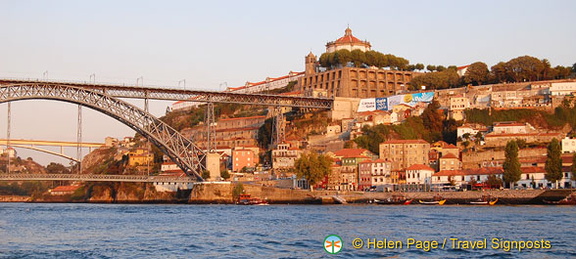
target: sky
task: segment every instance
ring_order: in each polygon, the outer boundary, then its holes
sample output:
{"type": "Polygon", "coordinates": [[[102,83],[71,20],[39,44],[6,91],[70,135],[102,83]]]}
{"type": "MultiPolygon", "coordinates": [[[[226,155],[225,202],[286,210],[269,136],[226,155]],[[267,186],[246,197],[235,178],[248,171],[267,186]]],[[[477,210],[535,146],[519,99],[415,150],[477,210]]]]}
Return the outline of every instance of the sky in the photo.
{"type": "MultiPolygon", "coordinates": [[[[140,77],[144,85],[205,90],[218,90],[285,75],[290,71],[304,71],[304,56],[311,52],[318,56],[325,52],[325,44],[344,35],[344,30],[349,26],[356,37],[370,42],[373,50],[406,58],[412,63],[463,66],[480,60],[490,66],[499,62],[526,55],[549,60],[552,65],[572,66],[576,61],[576,28],[571,22],[576,11],[576,1],[419,1],[299,1],[174,1],[118,1],[0,0],[0,77],[84,81],[94,79],[99,83],[136,84],[140,77]]],[[[73,104],[51,101],[31,100],[12,103],[11,138],[76,141],[77,107],[73,104]]],[[[83,108],[83,141],[102,142],[107,135],[119,138],[135,135],[133,130],[100,113],[83,108]]],[[[21,149],[18,156],[30,157],[44,165],[52,161],[67,164],[67,160],[21,149]]],[[[6,103],[0,105],[0,139],[7,136],[6,103]]],[[[151,113],[161,117],[170,102],[152,101],[151,113]]],[[[133,100],[134,104],[143,107],[143,101],[133,100]]],[[[75,150],[66,153],[76,156],[75,150]]]]}

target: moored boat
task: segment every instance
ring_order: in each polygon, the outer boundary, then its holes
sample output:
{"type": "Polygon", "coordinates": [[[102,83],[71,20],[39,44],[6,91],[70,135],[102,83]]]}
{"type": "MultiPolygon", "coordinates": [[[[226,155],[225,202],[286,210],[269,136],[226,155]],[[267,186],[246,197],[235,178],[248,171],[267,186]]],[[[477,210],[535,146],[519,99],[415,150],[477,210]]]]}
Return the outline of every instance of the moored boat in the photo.
{"type": "Polygon", "coordinates": [[[381,199],[383,200],[378,199],[374,199],[374,203],[384,205],[408,205],[412,203],[413,199],[409,199],[403,196],[399,195],[393,195],[393,196],[386,199],[381,199]]]}
{"type": "Polygon", "coordinates": [[[435,201],[425,201],[419,200],[419,203],[423,205],[443,205],[446,201],[446,199],[441,199],[443,200],[435,201]]]}
{"type": "Polygon", "coordinates": [[[435,195],[431,201],[427,201],[419,200],[419,203],[423,205],[442,205],[447,201],[441,195],[437,194],[438,195],[435,195]]]}
{"type": "Polygon", "coordinates": [[[558,205],[576,205],[576,195],[574,192],[566,197],[558,201],[554,201],[544,200],[542,201],[547,204],[558,205]]]}
{"type": "Polygon", "coordinates": [[[472,201],[468,203],[471,205],[493,205],[497,203],[498,202],[498,198],[492,199],[491,196],[487,195],[483,195],[481,198],[475,201],[472,201]]]}
{"type": "Polygon", "coordinates": [[[268,201],[255,197],[251,197],[251,195],[249,194],[240,194],[240,196],[237,203],[239,205],[267,205],[269,204],[268,201]]]}

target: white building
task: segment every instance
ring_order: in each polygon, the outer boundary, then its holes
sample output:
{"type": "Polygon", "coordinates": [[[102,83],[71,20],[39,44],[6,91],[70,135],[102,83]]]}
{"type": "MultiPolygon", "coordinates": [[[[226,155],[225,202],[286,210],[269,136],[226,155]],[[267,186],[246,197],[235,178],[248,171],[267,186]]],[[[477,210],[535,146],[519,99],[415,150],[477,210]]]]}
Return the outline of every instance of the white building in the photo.
{"type": "Polygon", "coordinates": [[[430,184],[432,179],[432,175],[434,174],[435,170],[432,168],[426,165],[418,164],[416,164],[411,166],[406,169],[406,183],[409,184],[430,184]]]}
{"type": "Polygon", "coordinates": [[[575,153],[576,151],[576,139],[567,137],[563,139],[562,140],[561,144],[562,148],[562,153],[575,153]]]}
{"type": "Polygon", "coordinates": [[[572,81],[574,82],[565,82],[551,83],[550,92],[550,94],[554,96],[563,95],[568,95],[573,93],[576,92],[576,81],[572,81]]]}

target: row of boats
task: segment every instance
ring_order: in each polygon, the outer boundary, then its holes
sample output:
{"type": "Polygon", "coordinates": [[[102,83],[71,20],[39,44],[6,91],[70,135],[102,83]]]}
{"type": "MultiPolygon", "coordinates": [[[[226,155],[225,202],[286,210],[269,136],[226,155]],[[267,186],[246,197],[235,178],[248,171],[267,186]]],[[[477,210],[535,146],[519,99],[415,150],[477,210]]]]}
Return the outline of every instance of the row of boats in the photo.
{"type": "MultiPolygon", "coordinates": [[[[386,205],[409,205],[413,203],[415,199],[409,198],[404,197],[406,196],[398,195],[394,195],[386,199],[374,199],[373,202],[377,204],[386,205]]],[[[485,195],[477,200],[469,201],[468,204],[473,205],[494,205],[498,202],[498,198],[493,198],[487,195],[485,195]]],[[[438,195],[431,200],[418,200],[418,204],[427,205],[443,205],[448,200],[438,195]]]]}

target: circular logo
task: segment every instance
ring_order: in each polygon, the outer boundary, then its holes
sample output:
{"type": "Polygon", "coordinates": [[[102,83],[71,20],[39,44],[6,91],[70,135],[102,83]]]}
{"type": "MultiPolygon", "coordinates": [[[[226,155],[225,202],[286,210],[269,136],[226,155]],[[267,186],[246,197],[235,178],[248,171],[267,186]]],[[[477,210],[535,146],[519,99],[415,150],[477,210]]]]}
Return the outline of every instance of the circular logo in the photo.
{"type": "Polygon", "coordinates": [[[330,254],[336,254],[340,252],[342,248],[343,244],[342,239],[337,235],[328,235],[324,240],[323,246],[325,251],[330,254]]]}

